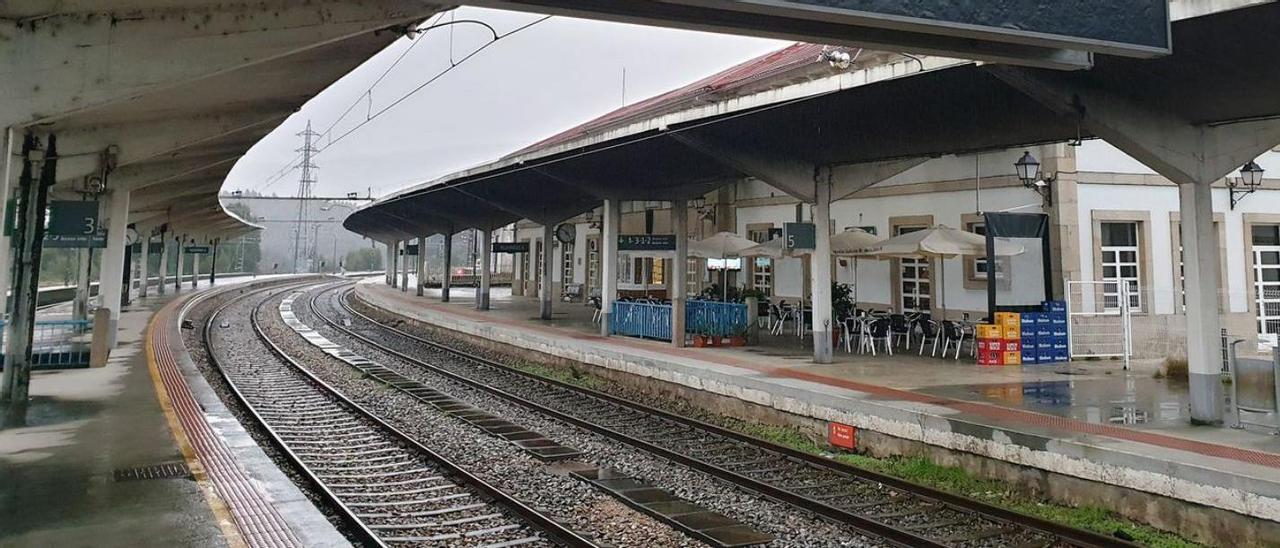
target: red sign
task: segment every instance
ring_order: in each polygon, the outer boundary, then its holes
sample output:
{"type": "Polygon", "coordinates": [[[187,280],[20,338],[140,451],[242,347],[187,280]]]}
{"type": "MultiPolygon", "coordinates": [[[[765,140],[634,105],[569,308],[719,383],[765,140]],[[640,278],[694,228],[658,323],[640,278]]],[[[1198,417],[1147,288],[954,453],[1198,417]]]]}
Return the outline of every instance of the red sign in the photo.
{"type": "Polygon", "coordinates": [[[856,448],[856,429],[852,426],[833,422],[828,423],[828,442],[833,446],[852,450],[856,448]]]}

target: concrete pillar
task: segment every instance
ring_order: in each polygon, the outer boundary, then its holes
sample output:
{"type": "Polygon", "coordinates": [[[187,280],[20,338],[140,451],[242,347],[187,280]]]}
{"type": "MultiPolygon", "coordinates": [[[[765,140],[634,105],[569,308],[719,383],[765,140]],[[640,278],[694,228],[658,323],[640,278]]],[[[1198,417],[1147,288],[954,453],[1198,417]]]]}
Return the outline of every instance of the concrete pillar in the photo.
{"type": "Polygon", "coordinates": [[[672,323],[672,330],[671,337],[673,346],[680,348],[685,346],[685,316],[687,293],[688,248],[688,227],[687,200],[681,199],[672,202],[671,208],[672,224],[676,247],[671,277],[672,323]]]}
{"type": "MultiPolygon", "coordinates": [[[[198,253],[191,253],[192,259],[191,280],[190,285],[193,289],[197,287],[199,279],[200,265],[202,255],[198,253]]],[[[194,244],[199,240],[193,239],[192,243],[194,244]]]]}
{"type": "Polygon", "coordinates": [[[490,306],[492,258],[492,234],[490,230],[480,230],[480,280],[475,305],[477,310],[489,310],[490,306]]]}
{"type": "Polygon", "coordinates": [[[544,320],[552,320],[553,304],[553,274],[555,262],[554,257],[554,223],[547,223],[543,224],[543,254],[541,268],[539,302],[540,318],[544,320]]]}
{"type": "Polygon", "coordinates": [[[216,281],[216,264],[219,239],[215,238],[210,243],[210,252],[211,250],[209,265],[209,280],[210,286],[214,285],[216,281]]]}
{"type": "Polygon", "coordinates": [[[385,255],[384,274],[385,284],[394,287],[394,281],[395,271],[394,267],[395,263],[394,259],[395,247],[395,241],[385,242],[385,255]]]}
{"type": "Polygon", "coordinates": [[[162,231],[159,236],[159,240],[161,244],[161,249],[158,267],[158,273],[157,294],[161,296],[166,295],[166,285],[168,269],[169,249],[166,232],[162,231]]]}
{"type": "Polygon", "coordinates": [[[389,266],[390,286],[395,289],[399,284],[399,274],[400,258],[399,254],[400,244],[399,240],[392,240],[389,246],[389,266]]]}
{"type": "MultiPolygon", "coordinates": [[[[14,150],[19,146],[14,142],[15,137],[13,127],[6,127],[3,134],[3,143],[0,143],[0,149],[4,154],[0,161],[0,205],[6,204],[13,194],[17,179],[17,170],[13,169],[14,150]]],[[[12,249],[11,237],[4,230],[0,229],[0,317],[9,310],[6,297],[10,289],[12,249]]],[[[0,228],[9,225],[11,221],[5,218],[7,208],[0,208],[0,228]]]]}
{"type": "Polygon", "coordinates": [[[601,303],[602,309],[601,328],[601,335],[606,336],[610,335],[609,325],[612,314],[612,307],[617,298],[618,280],[618,240],[620,233],[621,212],[620,201],[615,198],[605,199],[603,206],[601,274],[601,303]]]}
{"type": "Polygon", "coordinates": [[[139,290],[139,298],[145,298],[148,296],[149,260],[149,245],[151,241],[151,236],[149,231],[140,231],[146,235],[141,238],[141,251],[139,255],[138,264],[140,285],[139,290]]]}
{"type": "Polygon", "coordinates": [[[416,270],[417,274],[416,293],[417,296],[424,296],[426,277],[426,235],[417,237],[418,252],[416,264],[417,264],[416,270]]]}
{"type": "Polygon", "coordinates": [[[400,275],[400,288],[402,292],[407,292],[409,284],[409,260],[408,249],[410,240],[405,240],[401,242],[400,249],[401,262],[400,275]]]}
{"type": "Polygon", "coordinates": [[[126,241],[123,260],[123,277],[120,296],[122,307],[130,305],[132,300],[132,291],[136,277],[135,273],[136,267],[132,245],[126,241]]]}
{"type": "Polygon", "coordinates": [[[184,248],[186,244],[186,234],[180,236],[175,238],[176,248],[176,263],[174,285],[174,292],[176,296],[180,292],[182,281],[184,274],[184,248]]]}
{"type": "Polygon", "coordinates": [[[452,270],[452,240],[453,236],[450,232],[443,235],[443,272],[441,284],[441,302],[450,302],[452,270]]]}
{"type": "Polygon", "coordinates": [[[815,183],[815,200],[813,218],[815,224],[816,244],[814,252],[811,257],[812,327],[815,363],[831,363],[833,350],[832,327],[832,297],[830,213],[831,191],[831,181],[827,180],[815,183]]]}
{"type": "Polygon", "coordinates": [[[37,137],[27,136],[23,146],[23,164],[17,189],[22,197],[17,215],[16,235],[18,239],[14,262],[13,287],[13,312],[5,328],[6,341],[5,366],[0,378],[0,403],[12,405],[5,410],[8,419],[24,421],[28,402],[34,325],[37,307],[40,265],[48,192],[55,182],[57,157],[56,138],[50,134],[46,150],[40,151],[36,148],[39,142],[37,137]]]}
{"type": "MultiPolygon", "coordinates": [[[[116,329],[121,309],[121,296],[123,285],[127,281],[125,269],[125,255],[128,250],[126,243],[130,194],[127,189],[117,188],[106,195],[106,208],[108,216],[107,245],[103,253],[100,269],[99,284],[99,307],[109,311],[108,324],[108,332],[101,335],[106,336],[107,347],[114,348],[116,339],[116,329]]],[[[101,334],[95,331],[95,338],[101,334]]]]}
{"type": "Polygon", "coordinates": [[[1219,273],[1221,262],[1217,233],[1213,225],[1211,184],[1179,184],[1186,308],[1187,342],[1191,414],[1193,423],[1217,424],[1222,422],[1222,402],[1220,330],[1221,326],[1218,308],[1220,282],[1219,273]]]}
{"type": "Polygon", "coordinates": [[[90,281],[91,277],[92,251],[90,247],[77,250],[78,263],[77,268],[77,287],[75,296],[73,300],[73,319],[80,320],[89,320],[88,310],[91,288],[90,281]]]}

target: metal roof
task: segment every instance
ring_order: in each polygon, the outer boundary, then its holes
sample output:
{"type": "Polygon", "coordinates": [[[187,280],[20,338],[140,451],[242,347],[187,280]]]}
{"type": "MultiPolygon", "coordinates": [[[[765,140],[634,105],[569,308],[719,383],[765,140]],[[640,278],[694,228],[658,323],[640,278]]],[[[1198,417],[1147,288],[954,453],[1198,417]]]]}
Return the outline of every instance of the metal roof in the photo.
{"type": "MultiPolygon", "coordinates": [[[[919,72],[914,60],[863,68],[823,81],[821,86],[797,84],[763,93],[723,97],[712,103],[638,118],[616,112],[497,161],[450,175],[391,194],[356,211],[343,223],[348,229],[376,239],[393,239],[395,230],[411,235],[473,228],[493,228],[523,217],[538,222],[558,222],[599,205],[601,199],[668,200],[697,196],[747,175],[723,159],[687,144],[691,139],[730,143],[742,150],[795,160],[804,166],[843,165],[981,151],[1091,137],[1077,126],[1077,118],[1048,108],[997,77],[990,67],[962,61],[922,58],[919,72]]],[[[1175,54],[1160,59],[1135,59],[1098,55],[1093,70],[1071,72],[1025,69],[1038,77],[1130,98],[1199,125],[1280,116],[1274,97],[1280,92],[1280,64],[1255,61],[1280,57],[1280,4],[1269,3],[1177,21],[1173,25],[1175,54]]]]}

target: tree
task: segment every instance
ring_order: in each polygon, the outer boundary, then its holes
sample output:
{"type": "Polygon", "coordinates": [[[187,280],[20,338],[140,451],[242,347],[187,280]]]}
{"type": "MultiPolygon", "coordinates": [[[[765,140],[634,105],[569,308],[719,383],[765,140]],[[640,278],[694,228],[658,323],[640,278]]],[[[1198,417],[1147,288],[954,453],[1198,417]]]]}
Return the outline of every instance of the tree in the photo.
{"type": "Polygon", "coordinates": [[[383,261],[382,254],[375,248],[362,248],[350,251],[346,256],[343,265],[347,271],[368,271],[379,270],[383,268],[383,261]]]}

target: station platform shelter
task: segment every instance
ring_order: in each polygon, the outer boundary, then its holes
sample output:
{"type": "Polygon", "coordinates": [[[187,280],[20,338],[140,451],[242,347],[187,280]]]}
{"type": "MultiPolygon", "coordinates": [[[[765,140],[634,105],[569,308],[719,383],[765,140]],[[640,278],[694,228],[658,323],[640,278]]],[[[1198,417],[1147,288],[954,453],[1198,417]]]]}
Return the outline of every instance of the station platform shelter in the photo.
{"type": "MultiPolygon", "coordinates": [[[[0,513],[21,518],[0,520],[0,546],[345,546],[347,542],[266,455],[225,408],[182,348],[177,312],[188,300],[211,289],[207,278],[193,289],[186,283],[181,293],[138,298],[121,311],[117,347],[103,367],[32,371],[31,399],[22,422],[0,424],[0,485],[23,487],[0,490],[0,513]],[[254,526],[241,529],[236,523],[250,523],[254,526]]],[[[65,305],[43,309],[37,320],[66,316],[65,305]]],[[[232,287],[249,280],[249,276],[219,278],[215,287],[232,287]]]]}
{"type": "MultiPolygon", "coordinates": [[[[1280,522],[1280,438],[1266,430],[1191,426],[1189,420],[1186,384],[1156,376],[1157,362],[1135,362],[1127,372],[1117,360],[1026,366],[978,366],[965,352],[959,360],[917,355],[918,347],[874,356],[837,350],[830,364],[815,363],[806,336],[762,336],[758,346],[675,349],[670,342],[600,334],[592,305],[559,305],[550,320],[540,318],[538,302],[511,296],[508,288],[491,288],[489,311],[476,310],[472,287],[452,287],[449,302],[441,302],[439,288],[425,288],[423,297],[371,278],[357,285],[355,297],[374,307],[461,335],[465,339],[514,351],[536,362],[581,364],[610,378],[632,376],[633,384],[678,394],[714,411],[756,419],[779,415],[820,429],[833,423],[854,427],[858,450],[881,455],[922,455],[1015,483],[1035,485],[1049,496],[1066,501],[1113,500],[1115,511],[1177,531],[1175,504],[1163,505],[1125,495],[1135,491],[1194,503],[1223,512],[1201,515],[1242,515],[1280,522]],[[1109,486],[1119,488],[1109,495],[1090,490],[1109,486]]],[[[1189,525],[1194,528],[1237,527],[1226,521],[1189,525]]]]}

